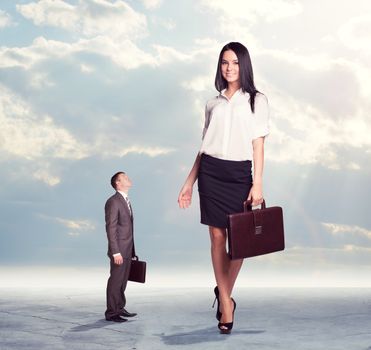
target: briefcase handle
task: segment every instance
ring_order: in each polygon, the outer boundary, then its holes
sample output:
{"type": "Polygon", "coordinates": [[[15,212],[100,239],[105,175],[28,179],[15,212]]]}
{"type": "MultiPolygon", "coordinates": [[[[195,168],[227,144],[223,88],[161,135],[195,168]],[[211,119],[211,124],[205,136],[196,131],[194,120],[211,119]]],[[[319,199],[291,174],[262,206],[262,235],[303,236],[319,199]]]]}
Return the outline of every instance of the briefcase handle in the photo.
{"type": "MultiPolygon", "coordinates": [[[[244,212],[249,211],[253,210],[252,209],[252,200],[248,200],[244,202],[244,212]]],[[[261,209],[266,209],[266,204],[264,198],[263,201],[261,204],[261,209]]]]}

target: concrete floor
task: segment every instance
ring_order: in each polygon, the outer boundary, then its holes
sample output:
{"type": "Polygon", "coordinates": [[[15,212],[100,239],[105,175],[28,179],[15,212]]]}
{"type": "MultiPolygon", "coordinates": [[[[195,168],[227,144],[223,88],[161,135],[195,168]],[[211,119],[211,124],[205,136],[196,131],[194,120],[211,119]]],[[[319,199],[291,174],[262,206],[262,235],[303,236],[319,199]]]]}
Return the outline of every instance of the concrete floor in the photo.
{"type": "Polygon", "coordinates": [[[108,349],[214,349],[275,349],[295,350],[308,349],[371,350],[371,289],[263,289],[259,288],[239,289],[234,294],[237,304],[234,329],[231,335],[220,335],[216,327],[215,310],[211,309],[213,289],[160,289],[137,287],[133,284],[128,287],[127,295],[128,301],[127,310],[139,313],[137,317],[121,325],[104,321],[103,314],[105,306],[104,290],[18,290],[0,289],[0,350],[17,349],[49,349],[53,350],[66,349],[76,350],[85,349],[93,350],[108,349]]]}

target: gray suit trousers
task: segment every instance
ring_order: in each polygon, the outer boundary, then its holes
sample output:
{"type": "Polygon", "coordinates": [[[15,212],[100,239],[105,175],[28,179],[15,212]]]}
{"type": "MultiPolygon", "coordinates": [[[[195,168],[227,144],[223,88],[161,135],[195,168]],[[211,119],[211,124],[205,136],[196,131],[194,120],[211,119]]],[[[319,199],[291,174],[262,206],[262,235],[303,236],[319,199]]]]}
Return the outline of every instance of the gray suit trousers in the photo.
{"type": "Polygon", "coordinates": [[[106,320],[116,316],[120,315],[122,311],[126,304],[125,290],[128,278],[130,271],[131,263],[131,259],[124,258],[123,264],[119,265],[115,264],[113,258],[111,258],[110,267],[110,276],[107,283],[106,295],[107,307],[105,314],[106,320]]]}

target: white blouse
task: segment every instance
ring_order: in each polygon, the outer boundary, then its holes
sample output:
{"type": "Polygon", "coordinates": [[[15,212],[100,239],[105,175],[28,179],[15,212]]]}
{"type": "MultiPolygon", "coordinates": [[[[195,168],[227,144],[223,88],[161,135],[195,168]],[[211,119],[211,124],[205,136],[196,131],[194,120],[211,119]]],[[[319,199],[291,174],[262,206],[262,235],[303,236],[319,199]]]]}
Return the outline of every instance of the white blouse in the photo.
{"type": "Polygon", "coordinates": [[[247,93],[243,93],[240,88],[229,100],[225,95],[225,89],[219,95],[207,102],[205,109],[205,121],[201,146],[200,153],[204,153],[214,157],[226,160],[242,161],[247,160],[253,160],[253,149],[252,140],[269,135],[269,110],[267,98],[263,94],[257,93],[255,99],[255,112],[252,113],[249,100],[251,96],[247,93]]]}

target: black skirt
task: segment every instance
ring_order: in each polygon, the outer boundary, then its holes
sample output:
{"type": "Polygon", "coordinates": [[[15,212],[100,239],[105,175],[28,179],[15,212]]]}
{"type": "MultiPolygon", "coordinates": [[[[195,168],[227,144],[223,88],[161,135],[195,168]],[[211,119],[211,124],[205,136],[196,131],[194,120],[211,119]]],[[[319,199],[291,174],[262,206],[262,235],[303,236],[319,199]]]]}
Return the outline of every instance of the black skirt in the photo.
{"type": "Polygon", "coordinates": [[[252,185],[251,161],[238,161],[222,160],[202,153],[201,157],[198,175],[198,188],[200,200],[201,222],[203,224],[215,227],[226,228],[228,227],[227,215],[243,211],[243,203],[246,200],[252,185]]]}

